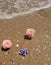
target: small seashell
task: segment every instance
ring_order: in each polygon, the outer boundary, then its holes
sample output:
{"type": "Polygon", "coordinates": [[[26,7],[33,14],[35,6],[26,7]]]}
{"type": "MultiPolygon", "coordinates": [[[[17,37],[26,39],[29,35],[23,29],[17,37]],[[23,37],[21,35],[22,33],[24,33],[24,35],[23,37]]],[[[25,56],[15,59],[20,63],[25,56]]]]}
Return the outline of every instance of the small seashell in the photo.
{"type": "Polygon", "coordinates": [[[32,29],[27,29],[26,31],[26,35],[29,37],[33,37],[35,34],[35,30],[31,28],[32,29]]]}
{"type": "Polygon", "coordinates": [[[28,49],[26,48],[24,48],[20,50],[20,55],[23,55],[24,56],[28,55],[28,49]]]}
{"type": "Polygon", "coordinates": [[[9,40],[4,40],[2,44],[3,49],[6,49],[11,47],[12,46],[12,42],[9,40]]]}

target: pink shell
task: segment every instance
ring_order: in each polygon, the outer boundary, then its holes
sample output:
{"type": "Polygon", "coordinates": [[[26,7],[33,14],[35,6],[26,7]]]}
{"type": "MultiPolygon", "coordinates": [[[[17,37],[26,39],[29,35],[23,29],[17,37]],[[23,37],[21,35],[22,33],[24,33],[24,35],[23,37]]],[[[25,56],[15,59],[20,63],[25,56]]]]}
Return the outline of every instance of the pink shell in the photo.
{"type": "Polygon", "coordinates": [[[2,47],[5,48],[3,49],[10,48],[12,44],[10,40],[4,40],[2,44],[2,47]]]}
{"type": "Polygon", "coordinates": [[[27,29],[26,31],[26,35],[30,37],[33,37],[35,34],[35,30],[33,29],[27,29]]]}

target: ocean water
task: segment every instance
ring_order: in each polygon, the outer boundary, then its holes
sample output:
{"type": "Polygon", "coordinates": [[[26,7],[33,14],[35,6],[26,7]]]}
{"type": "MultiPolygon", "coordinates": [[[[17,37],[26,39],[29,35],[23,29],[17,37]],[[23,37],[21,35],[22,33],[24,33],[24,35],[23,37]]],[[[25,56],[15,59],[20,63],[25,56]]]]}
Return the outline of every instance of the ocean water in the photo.
{"type": "Polygon", "coordinates": [[[33,12],[36,11],[50,7],[51,7],[51,0],[0,0],[0,19],[7,19],[12,18],[17,16],[22,15],[28,14],[33,12]]]}

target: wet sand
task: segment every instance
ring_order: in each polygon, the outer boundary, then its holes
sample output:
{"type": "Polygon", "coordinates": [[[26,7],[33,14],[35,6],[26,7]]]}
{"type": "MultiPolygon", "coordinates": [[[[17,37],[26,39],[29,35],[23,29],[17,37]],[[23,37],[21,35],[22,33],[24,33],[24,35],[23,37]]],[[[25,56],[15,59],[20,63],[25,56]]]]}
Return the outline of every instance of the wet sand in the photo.
{"type": "Polygon", "coordinates": [[[1,20],[0,18],[0,65],[51,65],[51,8],[43,10],[42,10],[32,13],[28,15],[15,17],[15,18],[7,20],[1,20]],[[24,39],[25,32],[27,28],[34,28],[36,32],[35,36],[31,39],[33,40],[28,40],[24,39]],[[1,49],[2,45],[2,41],[6,39],[10,39],[11,40],[13,44],[10,50],[6,51],[2,51],[1,49]],[[19,52],[21,48],[28,48],[29,51],[28,55],[24,57],[20,55],[19,55],[18,51],[19,52]],[[17,44],[19,44],[19,47],[16,47],[17,44]]]}

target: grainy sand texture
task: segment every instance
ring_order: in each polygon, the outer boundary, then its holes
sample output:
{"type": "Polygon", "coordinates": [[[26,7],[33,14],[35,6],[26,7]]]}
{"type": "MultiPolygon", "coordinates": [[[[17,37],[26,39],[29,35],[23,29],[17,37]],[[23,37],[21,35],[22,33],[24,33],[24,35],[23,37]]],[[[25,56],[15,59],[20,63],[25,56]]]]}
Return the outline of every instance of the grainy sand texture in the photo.
{"type": "Polygon", "coordinates": [[[33,12],[33,13],[22,16],[18,16],[14,18],[10,19],[3,19],[1,20],[0,18],[0,65],[51,65],[51,8],[47,8],[49,9],[42,10],[35,12],[33,12]],[[34,38],[33,36],[32,40],[28,40],[24,39],[24,36],[27,28],[34,28],[36,32],[34,38]],[[4,40],[7,39],[11,40],[11,41],[13,44],[11,48],[7,51],[2,51],[1,49],[3,40],[4,40]],[[19,55],[19,52],[21,48],[27,48],[29,52],[27,56],[24,57],[24,56],[19,55]]]}

